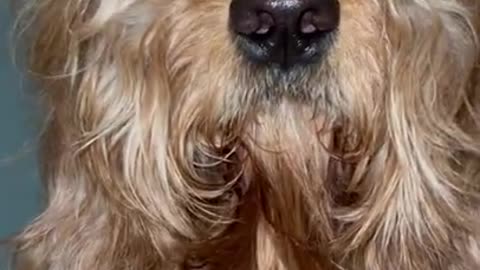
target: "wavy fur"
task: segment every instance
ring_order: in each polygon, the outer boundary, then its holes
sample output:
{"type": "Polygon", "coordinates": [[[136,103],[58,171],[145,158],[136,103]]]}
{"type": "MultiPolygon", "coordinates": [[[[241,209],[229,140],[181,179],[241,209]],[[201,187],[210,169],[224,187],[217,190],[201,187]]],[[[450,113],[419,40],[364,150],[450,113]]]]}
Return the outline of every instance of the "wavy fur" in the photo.
{"type": "Polygon", "coordinates": [[[49,0],[31,0],[24,7],[18,28],[29,33],[31,75],[37,80],[48,115],[41,159],[48,201],[44,212],[16,238],[16,268],[20,270],[206,269],[313,270],[338,269],[361,270],[471,270],[480,269],[480,124],[480,54],[478,36],[480,29],[480,3],[476,0],[341,0],[341,26],[324,61],[291,73],[288,78],[250,65],[238,55],[227,27],[229,0],[49,0]]]}

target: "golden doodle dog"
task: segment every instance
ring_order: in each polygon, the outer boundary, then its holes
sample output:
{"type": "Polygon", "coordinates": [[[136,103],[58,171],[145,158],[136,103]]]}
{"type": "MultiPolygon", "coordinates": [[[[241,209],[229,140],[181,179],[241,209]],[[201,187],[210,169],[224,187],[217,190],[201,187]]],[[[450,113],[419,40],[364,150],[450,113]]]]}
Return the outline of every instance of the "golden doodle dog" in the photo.
{"type": "Polygon", "coordinates": [[[29,0],[20,13],[19,28],[29,43],[29,71],[41,92],[47,121],[42,140],[41,164],[47,198],[44,212],[15,239],[15,268],[25,270],[161,270],[480,270],[480,0],[29,0]]]}

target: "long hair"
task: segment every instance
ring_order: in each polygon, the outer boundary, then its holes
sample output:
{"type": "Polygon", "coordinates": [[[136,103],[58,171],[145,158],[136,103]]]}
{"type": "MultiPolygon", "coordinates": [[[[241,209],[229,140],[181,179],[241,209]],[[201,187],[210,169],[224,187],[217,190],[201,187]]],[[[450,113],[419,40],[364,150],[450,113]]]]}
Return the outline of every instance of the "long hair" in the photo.
{"type": "Polygon", "coordinates": [[[426,0],[364,1],[340,0],[342,19],[337,39],[321,64],[301,70],[287,79],[248,64],[237,53],[226,28],[230,1],[148,0],[31,0],[24,5],[18,27],[29,35],[29,72],[38,85],[47,116],[41,154],[42,172],[47,198],[45,211],[16,238],[16,268],[20,270],[207,269],[300,269],[431,270],[446,269],[471,270],[480,268],[480,132],[479,127],[480,90],[479,51],[480,5],[477,0],[426,0]]]}

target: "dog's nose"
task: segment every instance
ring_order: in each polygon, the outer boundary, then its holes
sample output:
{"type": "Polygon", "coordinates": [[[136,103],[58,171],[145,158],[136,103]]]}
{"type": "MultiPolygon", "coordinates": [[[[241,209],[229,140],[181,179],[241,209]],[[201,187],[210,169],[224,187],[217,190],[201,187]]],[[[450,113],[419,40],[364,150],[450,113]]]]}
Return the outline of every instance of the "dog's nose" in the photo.
{"type": "Polygon", "coordinates": [[[338,0],[232,0],[230,7],[230,28],[236,37],[240,50],[249,58],[257,63],[278,65],[282,68],[287,69],[297,64],[303,64],[311,62],[324,52],[328,46],[331,35],[339,26],[340,12],[338,0]]]}

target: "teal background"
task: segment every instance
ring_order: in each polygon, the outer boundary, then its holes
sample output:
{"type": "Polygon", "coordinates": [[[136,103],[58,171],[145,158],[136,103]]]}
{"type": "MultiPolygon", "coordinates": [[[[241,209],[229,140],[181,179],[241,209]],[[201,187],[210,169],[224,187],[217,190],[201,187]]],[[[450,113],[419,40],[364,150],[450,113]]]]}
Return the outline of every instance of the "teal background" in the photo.
{"type": "MultiPolygon", "coordinates": [[[[13,21],[7,1],[3,0],[0,4],[0,240],[4,240],[17,232],[39,212],[39,184],[36,166],[36,138],[38,134],[35,120],[35,104],[32,91],[28,92],[19,70],[13,65],[11,32],[13,21]]],[[[0,270],[8,269],[7,247],[3,244],[0,248],[0,270]]]]}

